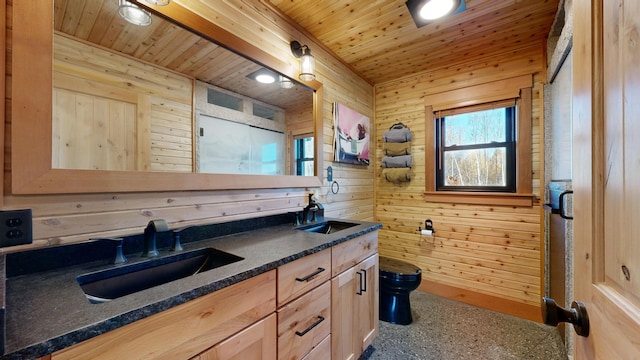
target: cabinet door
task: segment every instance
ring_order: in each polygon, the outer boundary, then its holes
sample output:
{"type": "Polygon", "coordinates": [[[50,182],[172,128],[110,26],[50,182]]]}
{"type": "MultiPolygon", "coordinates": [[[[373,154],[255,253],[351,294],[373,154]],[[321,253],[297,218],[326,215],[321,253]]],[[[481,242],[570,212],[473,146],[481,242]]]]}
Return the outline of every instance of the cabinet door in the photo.
{"type": "Polygon", "coordinates": [[[355,266],[356,275],[356,279],[359,283],[362,276],[362,284],[365,284],[361,289],[358,283],[358,290],[355,296],[355,310],[353,313],[354,331],[357,335],[356,342],[357,340],[356,349],[359,356],[373,341],[378,333],[379,321],[379,298],[378,279],[379,275],[378,268],[378,256],[377,253],[355,266]]]}
{"type": "Polygon", "coordinates": [[[190,360],[276,360],[276,315],[273,314],[258,322],[197,356],[190,360]]]}
{"type": "Polygon", "coordinates": [[[344,360],[349,359],[353,360],[357,359],[355,334],[353,331],[353,319],[356,312],[355,307],[356,294],[359,284],[356,278],[356,271],[354,266],[343,272],[331,280],[332,292],[331,291],[332,302],[331,306],[332,318],[331,328],[332,340],[332,360],[344,360]]]}
{"type": "Polygon", "coordinates": [[[378,334],[379,305],[378,284],[378,255],[374,254],[351,268],[332,278],[332,360],[357,359],[378,334]]]}

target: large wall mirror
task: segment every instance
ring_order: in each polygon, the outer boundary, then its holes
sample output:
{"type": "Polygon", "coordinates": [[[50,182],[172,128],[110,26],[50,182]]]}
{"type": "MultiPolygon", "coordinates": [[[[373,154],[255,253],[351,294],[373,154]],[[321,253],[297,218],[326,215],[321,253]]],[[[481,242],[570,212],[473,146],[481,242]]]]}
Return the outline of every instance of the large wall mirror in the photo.
{"type": "Polygon", "coordinates": [[[16,194],[225,189],[293,187],[313,187],[322,184],[319,176],[322,150],[321,83],[302,83],[295,80],[296,74],[290,65],[258,49],[173,2],[169,6],[148,8],[151,23],[145,27],[131,23],[118,15],[118,0],[38,0],[31,2],[13,2],[12,173],[11,191],[16,194]],[[259,75],[272,75],[273,82],[263,84],[255,78],[259,75]]]}

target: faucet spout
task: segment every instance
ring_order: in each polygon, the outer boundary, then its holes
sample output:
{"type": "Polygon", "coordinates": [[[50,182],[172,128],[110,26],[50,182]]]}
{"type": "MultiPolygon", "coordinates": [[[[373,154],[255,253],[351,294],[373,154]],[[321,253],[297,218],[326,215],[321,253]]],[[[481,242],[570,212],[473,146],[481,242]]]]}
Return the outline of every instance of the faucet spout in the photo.
{"type": "Polygon", "coordinates": [[[309,199],[308,204],[303,210],[303,216],[302,223],[304,224],[311,223],[315,223],[317,220],[317,212],[319,211],[323,214],[321,215],[323,218],[324,207],[313,198],[313,194],[309,194],[309,199]],[[312,217],[309,221],[309,214],[311,211],[312,217]]]}
{"type": "Polygon", "coordinates": [[[169,231],[168,225],[164,219],[160,219],[150,221],[144,231],[144,247],[142,255],[144,257],[154,257],[160,255],[156,247],[156,233],[161,232],[169,231]]]}

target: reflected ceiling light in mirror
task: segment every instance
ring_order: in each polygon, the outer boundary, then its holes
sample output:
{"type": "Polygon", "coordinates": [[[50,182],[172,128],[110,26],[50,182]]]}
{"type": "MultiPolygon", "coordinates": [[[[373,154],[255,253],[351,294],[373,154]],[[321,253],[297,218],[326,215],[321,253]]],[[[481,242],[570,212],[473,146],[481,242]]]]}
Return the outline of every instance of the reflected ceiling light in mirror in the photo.
{"type": "Polygon", "coordinates": [[[293,40],[290,44],[291,50],[294,56],[300,59],[300,72],[299,76],[300,80],[305,81],[311,81],[315,79],[315,58],[311,55],[311,51],[307,45],[302,45],[297,41],[293,40]]]}
{"type": "Polygon", "coordinates": [[[295,86],[294,82],[290,79],[286,77],[282,76],[280,76],[280,87],[285,89],[289,89],[294,87],[295,86]]]}
{"type": "Polygon", "coordinates": [[[262,68],[247,75],[247,78],[249,78],[258,82],[265,84],[271,84],[275,82],[279,77],[279,75],[272,71],[265,68],[262,68]]]}
{"type": "Polygon", "coordinates": [[[165,6],[169,4],[170,2],[170,0],[141,0],[144,1],[144,2],[152,5],[161,6],[165,6]]]}
{"type": "Polygon", "coordinates": [[[466,9],[465,2],[464,0],[409,0],[405,2],[414,21],[419,28],[429,23],[446,16],[460,12],[466,9]]]}
{"type": "Polygon", "coordinates": [[[128,1],[124,0],[118,0],[118,13],[122,18],[131,23],[135,25],[142,26],[147,26],[151,25],[152,21],[151,14],[132,3],[128,1]]]}

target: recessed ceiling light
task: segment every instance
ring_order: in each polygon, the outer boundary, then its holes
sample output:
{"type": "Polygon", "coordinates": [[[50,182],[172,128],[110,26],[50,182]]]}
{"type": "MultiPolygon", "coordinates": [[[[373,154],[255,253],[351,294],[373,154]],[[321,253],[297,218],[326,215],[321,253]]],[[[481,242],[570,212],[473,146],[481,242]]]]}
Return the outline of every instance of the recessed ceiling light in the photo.
{"type": "Polygon", "coordinates": [[[448,14],[453,11],[455,4],[456,6],[457,1],[451,0],[430,0],[422,5],[419,11],[419,15],[426,20],[434,20],[442,17],[448,14]]]}
{"type": "Polygon", "coordinates": [[[264,84],[270,84],[275,82],[279,77],[279,75],[274,72],[270,70],[265,68],[262,68],[249,74],[246,76],[249,78],[264,84]]]}
{"type": "Polygon", "coordinates": [[[466,9],[464,0],[407,0],[406,5],[414,21],[419,28],[431,22],[452,14],[460,12],[466,9]]]}

